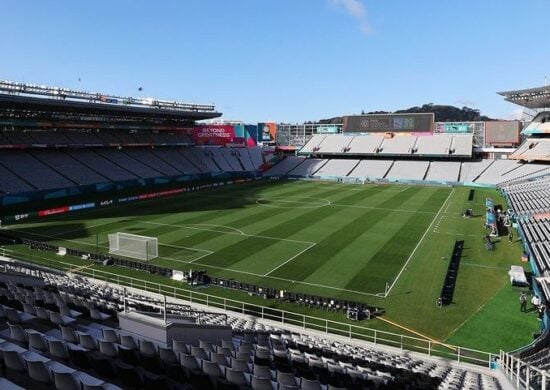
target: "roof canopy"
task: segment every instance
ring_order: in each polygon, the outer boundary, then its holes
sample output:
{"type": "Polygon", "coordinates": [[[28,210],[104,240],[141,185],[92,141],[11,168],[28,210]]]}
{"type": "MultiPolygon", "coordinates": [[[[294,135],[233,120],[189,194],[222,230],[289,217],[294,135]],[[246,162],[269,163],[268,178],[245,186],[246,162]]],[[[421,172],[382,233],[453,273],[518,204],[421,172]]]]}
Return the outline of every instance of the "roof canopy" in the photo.
{"type": "Polygon", "coordinates": [[[550,108],[550,85],[542,87],[527,89],[512,91],[499,92],[499,95],[504,96],[505,100],[512,103],[525,107],[532,109],[546,108],[550,108]]]}

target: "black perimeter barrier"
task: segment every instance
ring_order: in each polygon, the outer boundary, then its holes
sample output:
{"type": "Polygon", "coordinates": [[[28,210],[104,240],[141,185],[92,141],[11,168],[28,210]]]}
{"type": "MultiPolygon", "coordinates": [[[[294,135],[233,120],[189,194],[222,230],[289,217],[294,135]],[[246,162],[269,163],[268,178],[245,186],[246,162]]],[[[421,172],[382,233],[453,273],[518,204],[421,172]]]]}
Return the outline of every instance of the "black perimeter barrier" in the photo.
{"type": "Polygon", "coordinates": [[[453,252],[450,260],[444,282],[438,302],[438,305],[449,305],[452,301],[456,283],[462,251],[463,251],[464,241],[455,241],[453,252]]]}

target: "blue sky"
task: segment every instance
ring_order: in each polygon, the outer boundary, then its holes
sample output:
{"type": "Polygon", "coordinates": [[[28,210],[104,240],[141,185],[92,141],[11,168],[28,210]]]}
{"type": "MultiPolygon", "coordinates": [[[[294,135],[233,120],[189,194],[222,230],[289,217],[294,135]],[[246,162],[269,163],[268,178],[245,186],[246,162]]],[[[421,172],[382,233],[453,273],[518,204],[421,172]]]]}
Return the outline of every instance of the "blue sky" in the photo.
{"type": "Polygon", "coordinates": [[[135,0],[57,1],[1,0],[0,53],[0,79],[40,83],[124,95],[146,96],[204,103],[214,103],[227,119],[238,119],[252,123],[260,121],[298,122],[372,110],[393,110],[430,102],[474,107],[491,116],[507,118],[517,113],[515,106],[504,102],[496,91],[541,86],[550,74],[550,54],[545,16],[550,15],[550,1],[544,0],[204,0],[145,1],[135,0]]]}

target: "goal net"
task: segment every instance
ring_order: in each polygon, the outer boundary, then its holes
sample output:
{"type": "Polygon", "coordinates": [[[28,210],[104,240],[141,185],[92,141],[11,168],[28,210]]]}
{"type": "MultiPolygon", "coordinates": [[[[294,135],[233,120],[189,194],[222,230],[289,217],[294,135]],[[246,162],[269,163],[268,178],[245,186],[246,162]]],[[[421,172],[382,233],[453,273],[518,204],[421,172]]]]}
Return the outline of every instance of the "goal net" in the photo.
{"type": "Polygon", "coordinates": [[[119,232],[108,234],[109,246],[109,253],[146,261],[148,261],[158,257],[158,242],[157,238],[125,233],[119,232]]]}

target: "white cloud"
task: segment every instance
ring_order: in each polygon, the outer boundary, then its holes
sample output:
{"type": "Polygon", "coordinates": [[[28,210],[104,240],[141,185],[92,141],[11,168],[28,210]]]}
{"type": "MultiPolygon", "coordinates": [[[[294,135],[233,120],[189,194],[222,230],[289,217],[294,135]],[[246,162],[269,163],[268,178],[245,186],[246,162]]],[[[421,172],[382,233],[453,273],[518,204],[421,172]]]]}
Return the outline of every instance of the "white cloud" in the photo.
{"type": "Polygon", "coordinates": [[[523,116],[524,109],[522,108],[515,108],[514,110],[507,115],[506,119],[511,120],[521,120],[523,116]]]}
{"type": "Polygon", "coordinates": [[[460,106],[466,106],[471,108],[475,108],[477,104],[477,102],[473,100],[467,99],[461,99],[456,101],[455,100],[454,104],[460,106]]]}
{"type": "Polygon", "coordinates": [[[356,20],[359,24],[360,29],[363,33],[368,34],[372,32],[367,16],[367,10],[365,6],[361,0],[329,0],[334,5],[343,8],[348,14],[356,20]]]}

